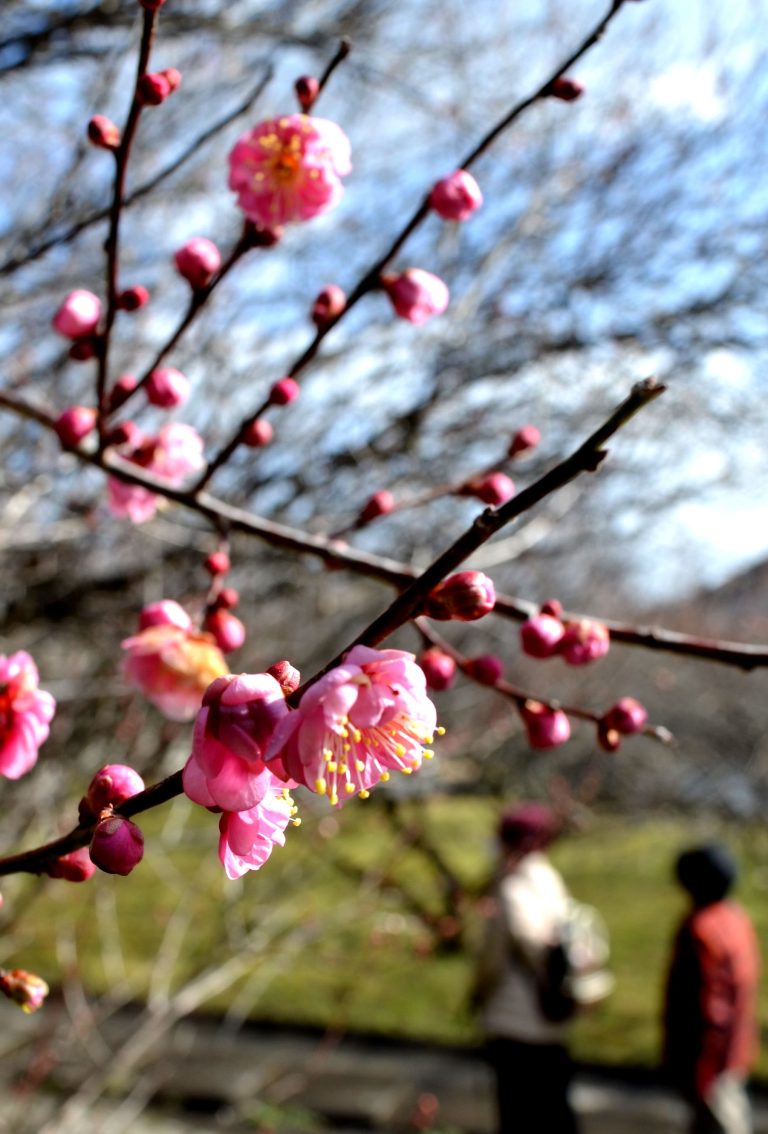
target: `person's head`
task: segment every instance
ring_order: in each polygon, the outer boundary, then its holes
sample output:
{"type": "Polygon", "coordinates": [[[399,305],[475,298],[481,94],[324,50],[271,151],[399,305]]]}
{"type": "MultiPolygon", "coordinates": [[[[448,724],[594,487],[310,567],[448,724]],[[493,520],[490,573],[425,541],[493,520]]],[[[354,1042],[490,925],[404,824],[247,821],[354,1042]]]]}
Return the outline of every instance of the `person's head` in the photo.
{"type": "Polygon", "coordinates": [[[556,838],[561,828],[561,823],[555,812],[549,807],[543,804],[534,802],[526,802],[508,808],[501,815],[498,827],[498,837],[502,852],[508,858],[519,859],[532,852],[545,850],[556,838]]]}
{"type": "Polygon", "coordinates": [[[675,865],[675,876],[682,887],[689,894],[695,906],[703,907],[721,900],[727,896],[736,881],[738,871],[730,852],[722,844],[710,843],[684,851],[678,858],[675,865]]]}

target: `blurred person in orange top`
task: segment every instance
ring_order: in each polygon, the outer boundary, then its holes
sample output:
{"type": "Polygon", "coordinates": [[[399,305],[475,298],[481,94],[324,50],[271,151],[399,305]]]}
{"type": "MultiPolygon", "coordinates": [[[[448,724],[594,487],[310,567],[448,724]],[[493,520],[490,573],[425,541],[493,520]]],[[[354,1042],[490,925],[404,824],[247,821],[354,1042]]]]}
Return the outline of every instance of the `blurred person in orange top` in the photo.
{"type": "Polygon", "coordinates": [[[747,913],[728,897],[737,877],[737,868],[727,849],[715,842],[683,852],[675,864],[676,879],[689,896],[692,907],[677,929],[669,965],[664,1010],[664,1037],[663,1066],[670,1080],[692,1106],[690,1134],[750,1134],[752,1127],[745,1082],[757,1052],[756,998],[760,964],[756,934],[747,913]]]}

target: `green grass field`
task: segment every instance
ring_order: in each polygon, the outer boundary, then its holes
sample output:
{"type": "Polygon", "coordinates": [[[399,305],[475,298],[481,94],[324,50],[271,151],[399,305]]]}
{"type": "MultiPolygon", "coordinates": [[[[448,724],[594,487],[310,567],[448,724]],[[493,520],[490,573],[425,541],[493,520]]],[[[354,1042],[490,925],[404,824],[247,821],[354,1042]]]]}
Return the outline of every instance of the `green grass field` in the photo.
{"type": "MultiPolygon", "coordinates": [[[[231,956],[245,960],[232,985],[200,1004],[208,1010],[230,1011],[244,1017],[463,1043],[479,1038],[467,1006],[474,897],[492,867],[496,805],[483,799],[451,797],[406,805],[397,831],[381,805],[350,807],[338,817],[325,810],[309,814],[262,870],[235,884],[226,880],[216,858],[216,819],[180,801],[143,821],[148,849],[145,863],[125,880],[100,875],[84,886],[45,881],[19,921],[19,953],[5,960],[37,970],[53,983],[75,976],[91,988],[139,998],[169,994],[203,971],[225,974],[231,956]],[[435,844],[461,885],[459,920],[468,928],[458,949],[452,919],[440,921],[445,881],[430,855],[418,848],[419,832],[435,844]]],[[[586,831],[562,840],[552,854],[575,897],[598,906],[609,925],[617,986],[612,998],[574,1023],[573,1036],[576,1057],[597,1063],[653,1065],[658,1051],[658,1019],[665,958],[683,903],[670,878],[675,853],[693,842],[718,835],[730,844],[744,868],[738,896],[750,911],[764,940],[768,928],[768,829],[675,818],[640,821],[605,815],[593,817],[586,831]]],[[[757,1072],[768,1078],[767,1051],[757,1072]]]]}

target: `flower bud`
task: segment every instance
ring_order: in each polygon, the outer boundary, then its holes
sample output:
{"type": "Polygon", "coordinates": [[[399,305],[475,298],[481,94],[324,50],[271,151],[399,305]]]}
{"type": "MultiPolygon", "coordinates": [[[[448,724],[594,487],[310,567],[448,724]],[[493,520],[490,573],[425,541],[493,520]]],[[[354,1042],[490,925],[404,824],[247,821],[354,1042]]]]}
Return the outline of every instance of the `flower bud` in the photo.
{"type": "Polygon", "coordinates": [[[147,605],[142,609],[139,619],[139,630],[142,631],[154,626],[164,625],[173,626],[184,631],[191,631],[194,626],[189,615],[179,603],[173,600],[162,600],[147,605]]]}
{"type": "Polygon", "coordinates": [[[70,347],[68,353],[68,357],[74,361],[87,361],[95,357],[97,350],[97,345],[94,337],[86,337],[84,338],[75,340],[70,347]]]}
{"type": "Polygon", "coordinates": [[[565,632],[564,626],[557,618],[547,614],[539,614],[524,622],[520,628],[521,647],[524,653],[535,658],[542,659],[551,657],[557,652],[565,632]]]}
{"type": "Polygon", "coordinates": [[[129,766],[120,764],[111,764],[103,767],[92,779],[86,792],[79,804],[79,815],[80,823],[85,825],[96,820],[106,808],[116,806],[144,790],[145,785],[141,776],[129,766]]]}
{"type": "Polygon", "coordinates": [[[270,422],[262,418],[258,418],[249,423],[243,435],[243,443],[250,447],[263,447],[270,443],[274,435],[274,429],[270,422]]]}
{"type": "Polygon", "coordinates": [[[510,458],[513,458],[523,453],[528,452],[534,449],[539,445],[541,438],[540,430],[536,426],[528,424],[516,431],[511,440],[507,451],[510,458]]]}
{"type": "Polygon", "coordinates": [[[532,700],[527,700],[519,710],[527,731],[529,744],[536,749],[547,749],[559,746],[570,738],[570,724],[567,716],[563,711],[532,700]]]}
{"type": "Polygon", "coordinates": [[[107,446],[126,446],[133,451],[139,448],[143,441],[143,433],[137,424],[130,419],[113,426],[105,436],[105,442],[107,446]]]}
{"type": "Polygon", "coordinates": [[[397,275],[381,276],[381,282],[392,304],[397,316],[417,325],[422,324],[434,316],[443,313],[448,305],[450,297],[448,286],[438,277],[427,271],[417,268],[411,268],[397,275]]]}
{"type": "Polygon", "coordinates": [[[450,576],[439,584],[427,597],[424,604],[424,613],[429,617],[439,620],[473,621],[483,617],[492,611],[495,604],[495,590],[492,580],[483,573],[472,570],[466,570],[450,576]]]}
{"type": "Polygon", "coordinates": [[[293,666],[288,660],[283,659],[268,668],[266,672],[273,677],[278,683],[286,696],[295,691],[299,686],[301,682],[300,671],[293,666]]]}
{"type": "Polygon", "coordinates": [[[459,169],[436,183],[430,194],[429,202],[432,209],[445,220],[461,222],[469,218],[483,203],[483,197],[475,178],[465,170],[459,169]]]}
{"type": "Polygon", "coordinates": [[[383,515],[391,513],[395,507],[395,500],[391,493],[387,490],[380,490],[372,495],[360,511],[356,521],[356,526],[362,526],[383,515]]]}
{"type": "Polygon", "coordinates": [[[151,372],[146,383],[146,395],[149,403],[160,408],[169,409],[177,407],[185,403],[189,396],[190,388],[189,382],[185,375],[176,368],[158,368],[151,372]]]}
{"type": "Polygon", "coordinates": [[[246,640],[246,628],[239,619],[224,608],[216,608],[207,615],[204,621],[204,629],[212,635],[222,653],[228,653],[240,648],[246,640]]]}
{"type": "Polygon", "coordinates": [[[637,733],[643,729],[647,721],[648,714],[644,706],[633,697],[623,697],[617,702],[604,714],[603,722],[607,728],[626,735],[637,733]]]}
{"type": "Polygon", "coordinates": [[[156,106],[162,104],[172,92],[171,84],[164,73],[145,73],[138,78],[136,93],[139,103],[145,106],[156,106]]]}
{"type": "Polygon", "coordinates": [[[127,373],[117,378],[110,392],[108,409],[110,413],[115,412],[127,399],[135,389],[138,383],[137,377],[127,373]]]}
{"type": "Polygon", "coordinates": [[[204,562],[205,570],[213,577],[227,574],[231,568],[231,562],[228,554],[222,550],[218,550],[208,555],[204,562]]]}
{"type": "Polygon", "coordinates": [[[172,67],[163,70],[160,74],[167,80],[171,92],[176,90],[181,86],[182,78],[181,72],[177,69],[172,67]]]}
{"type": "Polygon", "coordinates": [[[46,982],[37,975],[22,969],[0,970],[0,991],[11,1000],[19,1005],[25,1013],[30,1014],[38,1010],[42,1005],[49,992],[49,988],[46,982]]]}
{"type": "Polygon", "coordinates": [[[145,306],[148,303],[150,296],[148,289],[141,285],[136,285],[121,292],[117,300],[117,304],[118,308],[127,312],[134,312],[145,306]]]}
{"type": "Polygon", "coordinates": [[[298,398],[300,391],[299,384],[291,377],[284,377],[276,382],[271,389],[269,397],[270,404],[284,406],[294,401],[298,398]]]}
{"type": "Polygon", "coordinates": [[[112,151],[119,147],[121,140],[121,134],[117,125],[104,115],[95,115],[90,119],[87,129],[88,139],[94,146],[112,151]]]}
{"type": "Polygon", "coordinates": [[[318,79],[313,76],[300,76],[295,83],[295,90],[298,102],[301,109],[305,114],[309,113],[320,91],[320,87],[318,79]]]}
{"type": "Polygon", "coordinates": [[[427,685],[430,689],[438,691],[445,690],[451,687],[455,680],[457,665],[454,658],[438,647],[434,646],[422,652],[416,660],[424,673],[427,685]]]}
{"type": "Polygon", "coordinates": [[[97,328],[101,313],[101,303],[96,295],[84,289],[77,289],[68,294],[53,317],[52,324],[55,330],[64,337],[76,340],[92,335],[97,328]]]}
{"type": "Polygon", "coordinates": [[[222,608],[231,609],[237,606],[240,600],[240,596],[237,590],[231,587],[223,587],[219,592],[215,599],[215,605],[222,608]]]}
{"type": "Polygon", "coordinates": [[[621,735],[618,730],[607,726],[605,720],[598,721],[597,732],[597,741],[600,748],[607,752],[616,752],[621,746],[621,735]]]}
{"type": "Polygon", "coordinates": [[[560,100],[568,102],[578,99],[584,92],[584,86],[580,83],[566,76],[560,76],[553,81],[545,93],[560,100]]]}
{"type": "Polygon", "coordinates": [[[55,879],[61,879],[76,883],[87,881],[96,872],[96,866],[92,863],[87,847],[81,847],[55,860],[45,869],[48,876],[55,879]]]}
{"type": "Polygon", "coordinates": [[[477,498],[492,507],[498,507],[507,502],[515,494],[515,486],[511,478],[502,472],[493,472],[472,478],[461,487],[460,494],[477,498]]]}
{"type": "Polygon", "coordinates": [[[128,875],[141,860],[144,852],[144,836],[137,825],[120,815],[114,815],[100,821],[96,827],[90,847],[90,856],[93,863],[100,869],[108,874],[128,875]]]}
{"type": "Polygon", "coordinates": [[[550,615],[555,618],[562,619],[563,611],[562,603],[557,599],[553,598],[545,601],[540,608],[540,613],[550,615]]]}
{"type": "Polygon", "coordinates": [[[96,412],[92,407],[80,406],[73,406],[64,410],[57,419],[55,425],[56,432],[63,447],[75,447],[87,436],[92,432],[96,424],[96,412]]]}
{"type": "Polygon", "coordinates": [[[568,664],[576,666],[588,664],[601,658],[607,654],[610,644],[610,637],[607,627],[598,621],[587,619],[576,620],[565,623],[565,632],[558,646],[558,652],[568,664]]]}
{"type": "Polygon", "coordinates": [[[346,307],[346,294],[340,287],[334,284],[328,284],[318,293],[311,310],[311,319],[318,329],[323,329],[343,313],[346,307]]]}
{"type": "Polygon", "coordinates": [[[182,277],[187,280],[194,290],[205,288],[221,268],[221,255],[216,245],[209,239],[202,237],[194,237],[189,240],[177,250],[174,256],[174,262],[177,270],[182,277]]]}
{"type": "Polygon", "coordinates": [[[281,226],[267,227],[261,226],[247,220],[243,232],[243,239],[245,246],[253,248],[267,248],[275,246],[283,238],[284,230],[281,226]]]}
{"type": "Polygon", "coordinates": [[[503,677],[504,663],[497,655],[487,654],[468,659],[464,667],[465,672],[475,680],[482,684],[493,686],[503,677]]]}

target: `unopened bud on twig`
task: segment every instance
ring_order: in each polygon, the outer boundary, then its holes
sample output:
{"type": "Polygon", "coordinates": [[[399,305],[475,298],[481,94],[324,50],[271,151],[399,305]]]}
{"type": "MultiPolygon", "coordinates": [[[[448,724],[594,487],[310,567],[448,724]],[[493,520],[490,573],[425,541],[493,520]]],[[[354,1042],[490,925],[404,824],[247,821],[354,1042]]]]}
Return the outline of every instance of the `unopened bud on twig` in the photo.
{"type": "Polygon", "coordinates": [[[465,221],[483,204],[483,196],[475,179],[467,170],[459,169],[436,183],[430,194],[429,202],[432,209],[445,220],[459,222],[465,221]]]}
{"type": "Polygon", "coordinates": [[[473,621],[482,618],[491,612],[495,604],[495,589],[492,580],[482,572],[471,570],[466,570],[450,576],[439,584],[425,599],[423,613],[434,619],[441,620],[473,621]]]}
{"type": "Polygon", "coordinates": [[[498,507],[505,503],[515,495],[515,485],[511,478],[503,472],[492,472],[468,479],[459,491],[460,495],[474,497],[492,507],[498,507]]]}
{"type": "Polygon", "coordinates": [[[189,380],[177,368],[158,368],[151,372],[146,384],[146,395],[149,403],[160,408],[169,409],[177,407],[185,403],[189,397],[190,387],[189,380]]]}
{"type": "Polygon", "coordinates": [[[606,727],[627,735],[639,732],[643,729],[647,721],[648,714],[644,706],[633,697],[623,697],[617,702],[604,714],[603,721],[606,727]]]}
{"type": "Polygon", "coordinates": [[[304,75],[298,78],[294,85],[297,98],[300,107],[303,112],[308,114],[318,96],[320,89],[319,80],[313,76],[304,75]]]}
{"type": "Polygon", "coordinates": [[[519,710],[527,731],[529,743],[533,749],[547,749],[559,746],[570,738],[570,723],[565,713],[561,709],[556,709],[537,701],[527,700],[519,710]]]}
{"type": "Polygon", "coordinates": [[[136,387],[138,383],[137,378],[131,374],[126,373],[117,378],[110,392],[108,409],[112,413],[121,407],[136,387]]]}
{"type": "Polygon", "coordinates": [[[221,265],[221,255],[217,246],[209,239],[202,237],[194,237],[189,240],[174,253],[174,263],[180,275],[189,282],[193,290],[199,290],[207,286],[220,269],[221,265]]]}
{"type": "Polygon", "coordinates": [[[75,340],[81,339],[91,335],[96,331],[101,313],[101,303],[97,296],[84,289],[76,289],[67,295],[52,319],[52,325],[57,332],[65,337],[75,340]]]}
{"type": "Polygon", "coordinates": [[[541,439],[541,434],[538,428],[534,425],[529,424],[522,427],[513,435],[508,448],[508,457],[513,458],[523,453],[528,452],[537,447],[541,439]]]}
{"type": "Polygon", "coordinates": [[[246,630],[244,624],[234,615],[224,608],[215,608],[205,618],[203,628],[212,635],[222,653],[228,653],[238,649],[244,644],[246,637],[246,630]]]}
{"type": "Polygon", "coordinates": [[[311,310],[311,319],[318,329],[323,330],[340,315],[342,314],[346,307],[346,294],[337,284],[328,284],[318,293],[311,310]]]}
{"type": "Polygon", "coordinates": [[[212,576],[222,576],[228,573],[231,568],[231,563],[229,555],[224,550],[218,550],[209,554],[204,561],[205,570],[212,576]]]}
{"type": "Polygon", "coordinates": [[[192,631],[192,621],[186,610],[175,600],[163,600],[146,605],[142,610],[139,619],[139,632],[150,627],[164,625],[173,626],[184,631],[192,631]]]}
{"type": "Polygon", "coordinates": [[[112,151],[116,150],[119,146],[121,141],[121,134],[117,125],[107,117],[102,115],[95,115],[90,119],[87,129],[88,139],[94,146],[112,151]]]}
{"type": "Polygon", "coordinates": [[[63,447],[72,447],[76,446],[93,431],[96,423],[96,412],[93,408],[84,406],[73,406],[64,410],[58,418],[55,424],[55,430],[63,447]]]}
{"type": "Polygon", "coordinates": [[[96,872],[96,866],[92,863],[87,847],[82,847],[58,858],[46,867],[46,872],[50,878],[61,879],[76,883],[87,881],[96,872]]]}
{"type": "Polygon", "coordinates": [[[356,526],[363,526],[383,515],[390,514],[395,507],[395,501],[393,495],[387,490],[380,490],[373,494],[362,508],[356,520],[356,526]]]}
{"type": "Polygon", "coordinates": [[[144,851],[144,836],[137,825],[120,815],[114,815],[99,822],[95,830],[90,847],[90,857],[94,864],[104,872],[112,874],[128,875],[142,859],[144,851]]]}
{"type": "Polygon", "coordinates": [[[609,651],[610,643],[609,631],[606,626],[598,621],[590,619],[581,619],[567,622],[565,626],[565,632],[558,646],[558,650],[568,665],[579,666],[601,659],[609,651]]]}
{"type": "Polygon", "coordinates": [[[274,429],[270,422],[263,418],[257,418],[247,426],[243,435],[243,443],[248,446],[257,448],[265,446],[270,443],[274,435],[274,429]]]}
{"type": "Polygon", "coordinates": [[[411,268],[399,274],[389,274],[381,277],[381,282],[394,308],[396,315],[416,325],[422,324],[431,318],[444,312],[448,306],[450,295],[447,285],[437,276],[423,269],[411,268]]]}
{"type": "Polygon", "coordinates": [[[301,682],[300,671],[296,668],[287,660],[283,658],[265,671],[276,680],[285,694],[287,696],[298,688],[301,682]]]}
{"type": "Polygon", "coordinates": [[[133,312],[139,310],[148,303],[150,296],[148,289],[141,285],[135,285],[121,292],[117,300],[117,304],[118,308],[127,312],[133,312]]]}
{"type": "Polygon", "coordinates": [[[129,766],[120,764],[112,764],[103,767],[92,779],[85,794],[79,803],[79,818],[82,825],[95,821],[106,808],[116,806],[144,790],[145,785],[141,776],[129,766]]]}
{"type": "Polygon", "coordinates": [[[240,598],[239,592],[235,588],[229,587],[223,587],[215,597],[215,606],[226,609],[233,609],[239,604],[240,598]]]}
{"type": "Polygon", "coordinates": [[[299,384],[291,377],[284,377],[276,382],[270,390],[269,398],[270,404],[283,406],[289,404],[298,398],[300,391],[299,384]]]}
{"type": "Polygon", "coordinates": [[[432,646],[421,653],[416,660],[424,673],[427,685],[431,690],[440,691],[448,689],[454,684],[457,668],[456,662],[453,657],[437,646],[432,646]]]}
{"type": "Polygon", "coordinates": [[[464,668],[466,673],[479,683],[493,686],[503,677],[504,663],[497,655],[487,654],[468,659],[464,668]]]}
{"type": "Polygon", "coordinates": [[[584,92],[584,86],[580,83],[566,76],[558,76],[550,85],[548,89],[545,93],[560,100],[569,102],[578,99],[584,92]]]}
{"type": "Polygon", "coordinates": [[[145,106],[157,106],[163,103],[172,92],[173,88],[165,73],[157,73],[146,73],[140,76],[137,83],[136,93],[138,101],[145,106]]]}
{"type": "Polygon", "coordinates": [[[38,1010],[42,1005],[49,992],[49,988],[47,984],[41,977],[22,969],[0,970],[0,991],[11,1000],[19,1005],[25,1013],[29,1014],[38,1010]]]}
{"type": "Polygon", "coordinates": [[[559,619],[549,614],[540,613],[523,623],[520,628],[521,647],[524,653],[531,657],[542,659],[554,656],[557,652],[565,632],[565,628],[559,619]]]}

